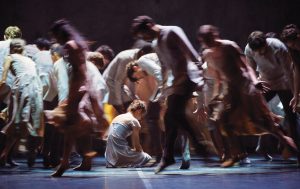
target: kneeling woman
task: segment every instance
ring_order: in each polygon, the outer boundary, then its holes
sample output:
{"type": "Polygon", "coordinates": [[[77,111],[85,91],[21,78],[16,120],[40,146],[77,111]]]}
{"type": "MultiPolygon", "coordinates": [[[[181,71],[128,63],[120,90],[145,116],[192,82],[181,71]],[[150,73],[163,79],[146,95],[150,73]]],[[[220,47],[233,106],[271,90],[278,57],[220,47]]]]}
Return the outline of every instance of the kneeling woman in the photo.
{"type": "Polygon", "coordinates": [[[143,151],[141,145],[140,146],[139,134],[141,127],[139,122],[146,111],[146,107],[144,102],[139,100],[134,100],[128,108],[128,112],[120,115],[113,119],[109,132],[108,137],[106,150],[105,155],[107,167],[139,167],[147,163],[152,157],[143,151]],[[128,144],[126,138],[131,136],[132,140],[133,150],[128,144]]]}

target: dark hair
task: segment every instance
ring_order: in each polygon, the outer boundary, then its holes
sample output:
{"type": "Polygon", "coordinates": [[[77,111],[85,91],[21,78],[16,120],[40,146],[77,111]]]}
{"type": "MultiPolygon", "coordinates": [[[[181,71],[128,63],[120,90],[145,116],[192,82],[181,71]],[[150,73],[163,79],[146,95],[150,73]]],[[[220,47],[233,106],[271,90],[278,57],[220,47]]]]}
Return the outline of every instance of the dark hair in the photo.
{"type": "Polygon", "coordinates": [[[112,61],[115,55],[115,53],[112,48],[107,45],[102,45],[95,50],[100,53],[110,61],[112,61]]]}
{"type": "Polygon", "coordinates": [[[49,50],[49,49],[51,45],[50,41],[45,38],[38,38],[35,42],[36,46],[40,49],[44,49],[49,50]]]}
{"type": "Polygon", "coordinates": [[[54,55],[55,52],[59,57],[62,57],[64,53],[63,51],[63,47],[59,44],[57,43],[55,43],[51,45],[50,50],[51,55],[54,55]]]}
{"type": "Polygon", "coordinates": [[[217,36],[218,38],[219,34],[219,30],[216,26],[210,25],[203,25],[199,27],[198,30],[197,35],[200,36],[207,36],[205,35],[217,36]]]}
{"type": "Polygon", "coordinates": [[[268,38],[274,38],[279,39],[280,37],[277,33],[273,32],[269,32],[265,34],[265,37],[268,38]]]}
{"type": "Polygon", "coordinates": [[[11,54],[15,53],[20,54],[22,53],[26,44],[25,40],[18,38],[14,38],[16,39],[12,39],[10,43],[10,52],[11,54]]]}
{"type": "Polygon", "coordinates": [[[126,70],[127,76],[131,82],[135,82],[139,80],[135,78],[134,79],[133,75],[135,71],[134,68],[136,66],[138,66],[137,61],[131,61],[133,62],[129,62],[126,66],[126,70]]]}
{"type": "Polygon", "coordinates": [[[70,24],[68,20],[64,19],[60,19],[62,20],[55,21],[50,30],[52,34],[56,37],[56,36],[60,36],[65,42],[69,40],[74,40],[79,46],[81,48],[87,51],[88,47],[85,40],[84,39],[76,29],[70,24]]]}
{"type": "Polygon", "coordinates": [[[219,30],[216,26],[210,25],[203,25],[198,28],[197,36],[202,38],[204,43],[210,43],[216,39],[214,38],[219,38],[219,30]]]}
{"type": "Polygon", "coordinates": [[[286,25],[283,30],[281,34],[281,39],[285,42],[289,41],[293,41],[297,39],[299,34],[299,31],[298,27],[294,24],[288,24],[290,25],[286,25]]]}
{"type": "Polygon", "coordinates": [[[140,100],[134,100],[129,106],[127,110],[131,112],[134,112],[138,110],[142,110],[142,113],[145,113],[146,111],[146,103],[144,101],[140,100]]]}
{"type": "Polygon", "coordinates": [[[251,33],[248,38],[248,41],[247,41],[250,48],[255,51],[255,50],[259,50],[260,49],[266,45],[266,37],[264,33],[260,31],[255,31],[251,33]]]}
{"type": "Polygon", "coordinates": [[[148,24],[154,25],[155,25],[155,24],[154,20],[150,17],[145,15],[141,16],[139,16],[134,19],[133,20],[131,27],[131,31],[133,35],[135,35],[142,31],[148,30],[149,28],[148,24]]]}
{"type": "Polygon", "coordinates": [[[138,58],[139,58],[144,55],[151,53],[153,53],[153,49],[152,44],[147,42],[148,43],[143,44],[143,45],[139,51],[137,57],[138,58]]]}

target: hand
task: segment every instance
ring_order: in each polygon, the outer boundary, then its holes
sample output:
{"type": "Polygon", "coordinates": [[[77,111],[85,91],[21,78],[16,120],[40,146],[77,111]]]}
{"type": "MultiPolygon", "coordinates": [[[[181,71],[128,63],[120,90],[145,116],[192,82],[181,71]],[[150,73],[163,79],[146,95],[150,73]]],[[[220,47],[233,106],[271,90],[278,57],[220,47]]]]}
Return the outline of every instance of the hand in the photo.
{"type": "Polygon", "coordinates": [[[0,87],[5,84],[5,81],[2,81],[1,79],[0,83],[0,87]]]}
{"type": "Polygon", "coordinates": [[[197,120],[202,123],[206,121],[208,117],[207,111],[205,107],[201,108],[199,108],[195,111],[193,113],[197,115],[197,120]]]}
{"type": "Polygon", "coordinates": [[[290,104],[289,104],[292,108],[293,112],[296,112],[298,102],[298,98],[294,96],[290,102],[290,104]]]}
{"type": "Polygon", "coordinates": [[[167,97],[161,94],[159,94],[159,95],[155,97],[155,99],[151,102],[159,102],[160,104],[164,104],[165,103],[167,98],[165,98],[167,97]]]}
{"type": "Polygon", "coordinates": [[[143,152],[143,150],[142,149],[138,149],[135,148],[131,149],[132,151],[139,152],[143,152]]]}
{"type": "Polygon", "coordinates": [[[266,93],[271,90],[268,85],[267,82],[263,81],[259,81],[255,83],[255,87],[263,93],[266,93]]]}

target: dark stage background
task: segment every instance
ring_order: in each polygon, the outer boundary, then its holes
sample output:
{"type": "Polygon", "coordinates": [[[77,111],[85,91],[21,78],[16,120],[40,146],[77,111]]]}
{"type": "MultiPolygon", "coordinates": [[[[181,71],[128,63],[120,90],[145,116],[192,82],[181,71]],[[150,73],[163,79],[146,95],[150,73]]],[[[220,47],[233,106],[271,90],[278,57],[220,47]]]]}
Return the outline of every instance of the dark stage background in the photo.
{"type": "Polygon", "coordinates": [[[97,42],[90,47],[93,51],[99,44],[108,44],[117,52],[131,47],[133,40],[129,32],[130,24],[132,19],[137,16],[146,14],[154,18],[157,23],[164,25],[178,25],[184,29],[196,49],[199,47],[197,43],[195,34],[199,25],[206,24],[212,24],[219,27],[223,37],[235,41],[244,49],[248,34],[254,30],[258,30],[279,32],[283,26],[289,23],[295,23],[300,25],[300,2],[296,0],[196,0],[91,0],[30,0],[0,0],[0,35],[3,36],[3,32],[6,27],[10,25],[17,25],[22,29],[24,38],[30,43],[34,41],[37,37],[46,36],[51,23],[57,19],[62,18],[68,18],[85,37],[89,40],[97,42]]]}

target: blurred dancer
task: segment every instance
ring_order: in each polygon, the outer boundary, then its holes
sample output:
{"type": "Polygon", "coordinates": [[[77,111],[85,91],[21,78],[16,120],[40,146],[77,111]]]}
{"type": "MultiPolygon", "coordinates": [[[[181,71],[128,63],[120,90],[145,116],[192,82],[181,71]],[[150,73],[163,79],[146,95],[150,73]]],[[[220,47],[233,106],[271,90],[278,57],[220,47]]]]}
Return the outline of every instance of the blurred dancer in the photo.
{"type": "Polygon", "coordinates": [[[201,41],[206,48],[203,52],[203,58],[211,67],[214,70],[217,77],[217,82],[219,82],[223,85],[221,90],[219,90],[218,95],[214,100],[213,112],[211,119],[216,120],[220,120],[222,133],[227,139],[231,148],[231,158],[222,163],[221,167],[230,167],[241,158],[237,156],[240,152],[239,143],[235,141],[237,135],[255,135],[259,134],[270,133],[278,137],[281,141],[290,146],[297,152],[297,148],[292,139],[284,135],[275,122],[277,117],[276,117],[271,113],[266,104],[260,91],[264,92],[268,90],[264,82],[257,80],[251,67],[246,64],[244,56],[231,44],[217,38],[214,34],[213,26],[208,25],[200,26],[199,35],[201,41]]]}
{"type": "Polygon", "coordinates": [[[10,44],[10,55],[7,56],[4,61],[2,78],[0,82],[0,88],[6,81],[9,69],[11,71],[15,78],[11,88],[12,92],[10,100],[9,111],[9,120],[7,125],[2,129],[2,133],[6,134],[6,142],[5,147],[0,157],[1,158],[1,162],[5,164],[8,152],[17,141],[22,137],[29,135],[28,140],[28,166],[30,167],[33,165],[35,157],[35,150],[41,143],[42,137],[44,133],[43,116],[42,88],[40,80],[37,74],[35,63],[29,58],[22,55],[25,45],[25,41],[21,39],[13,39],[10,44]]]}
{"type": "MultiPolygon", "coordinates": [[[[161,145],[165,142],[162,142],[165,140],[163,136],[165,130],[163,126],[159,121],[162,108],[161,106],[165,106],[164,104],[160,104],[158,100],[161,94],[163,88],[163,79],[161,71],[161,65],[159,60],[157,54],[151,53],[141,57],[136,61],[129,63],[126,68],[128,78],[133,82],[137,82],[147,76],[149,76],[154,78],[156,82],[151,82],[151,78],[149,82],[148,85],[139,87],[142,89],[138,89],[137,93],[142,93],[140,98],[149,97],[144,100],[148,101],[147,110],[145,117],[147,125],[149,128],[149,134],[152,145],[153,153],[156,157],[157,164],[160,161],[162,153],[161,145]]],[[[188,169],[190,165],[190,158],[189,143],[186,135],[181,133],[178,138],[179,138],[181,144],[182,156],[182,162],[181,169],[188,169]]],[[[173,76],[169,76],[170,80],[173,76]]]]}
{"type": "Polygon", "coordinates": [[[119,115],[121,113],[125,113],[127,108],[132,101],[133,101],[134,97],[131,90],[130,89],[126,84],[127,77],[126,76],[126,65],[130,62],[134,60],[136,60],[140,57],[145,54],[151,53],[152,52],[152,48],[150,44],[146,44],[148,45],[144,45],[141,49],[133,49],[125,50],[119,53],[110,63],[106,69],[103,74],[103,76],[107,84],[109,90],[108,103],[114,106],[114,108],[118,111],[119,115]]]}
{"type": "MultiPolygon", "coordinates": [[[[15,26],[10,26],[5,29],[4,34],[4,40],[0,42],[0,78],[2,78],[3,68],[3,64],[5,59],[8,54],[9,56],[10,47],[10,43],[12,39],[16,38],[20,38],[22,37],[22,33],[19,27],[15,26]]],[[[13,85],[14,78],[13,74],[9,71],[7,76],[6,83],[1,86],[0,91],[0,111],[3,111],[4,114],[7,114],[7,107],[9,102],[11,89],[12,83],[13,85]]],[[[5,145],[6,136],[0,133],[0,155],[5,145]]],[[[13,150],[11,150],[8,155],[7,158],[7,163],[11,165],[12,166],[17,166],[18,164],[14,161],[13,161],[11,156],[13,150]]],[[[0,129],[4,128],[5,123],[3,121],[3,126],[1,123],[0,129]]]]}
{"type": "Polygon", "coordinates": [[[107,167],[139,167],[145,165],[151,158],[151,156],[144,152],[141,146],[139,138],[139,134],[141,127],[139,120],[141,120],[143,115],[146,111],[146,106],[144,102],[139,100],[134,100],[128,108],[128,112],[124,114],[119,115],[113,119],[108,136],[107,145],[105,155],[107,167]],[[131,136],[132,140],[133,150],[128,144],[126,138],[131,136]]]}
{"type": "MultiPolygon", "coordinates": [[[[170,87],[163,89],[161,100],[165,97],[167,97],[167,108],[164,119],[166,130],[166,140],[163,152],[163,157],[155,172],[158,173],[170,165],[175,163],[174,156],[174,145],[177,134],[179,128],[182,128],[191,138],[193,142],[197,144],[195,146],[197,150],[203,154],[207,152],[205,148],[197,140],[192,128],[185,115],[185,108],[188,101],[192,96],[194,90],[201,89],[204,83],[202,75],[202,71],[200,67],[202,63],[199,56],[192,46],[182,29],[176,26],[162,26],[155,23],[152,18],[145,16],[139,16],[132,21],[132,32],[135,37],[150,41],[157,39],[154,49],[157,54],[162,65],[162,72],[165,73],[165,71],[170,70],[174,78],[170,87]]],[[[164,77],[162,81],[166,81],[166,77],[164,77]]]]}
{"type": "MultiPolygon", "coordinates": [[[[106,123],[103,114],[101,102],[97,99],[101,98],[101,94],[91,87],[91,78],[87,75],[86,56],[87,45],[83,39],[79,34],[74,27],[70,25],[68,21],[64,20],[60,20],[55,22],[51,29],[54,38],[62,45],[64,45],[65,56],[72,67],[72,76],[69,80],[69,90],[68,98],[52,111],[46,112],[47,118],[61,129],[65,134],[65,142],[63,159],[57,171],[51,175],[57,177],[61,176],[69,166],[68,159],[73,145],[76,138],[86,135],[92,132],[93,119],[91,119],[91,113],[94,113],[98,122],[101,126],[106,123]]],[[[92,158],[96,153],[91,151],[85,153],[85,159],[88,160],[92,158]]]]}
{"type": "Polygon", "coordinates": [[[293,24],[288,24],[290,25],[285,26],[282,32],[281,37],[283,41],[287,46],[288,47],[293,60],[293,70],[294,76],[293,87],[294,91],[293,98],[290,103],[292,107],[293,111],[300,111],[299,95],[300,85],[300,34],[299,30],[297,26],[293,24]]]}
{"type": "Polygon", "coordinates": [[[299,148],[300,143],[298,142],[299,136],[297,132],[298,123],[297,120],[297,114],[293,112],[293,110],[289,104],[293,97],[293,80],[292,59],[288,50],[286,46],[280,40],[273,38],[267,38],[263,32],[259,31],[254,31],[249,35],[248,39],[248,43],[245,49],[245,53],[247,61],[252,67],[258,71],[258,79],[266,82],[271,90],[267,91],[264,95],[267,101],[270,101],[277,94],[283,106],[286,118],[289,124],[289,128],[290,134],[296,143],[299,148]]]}

